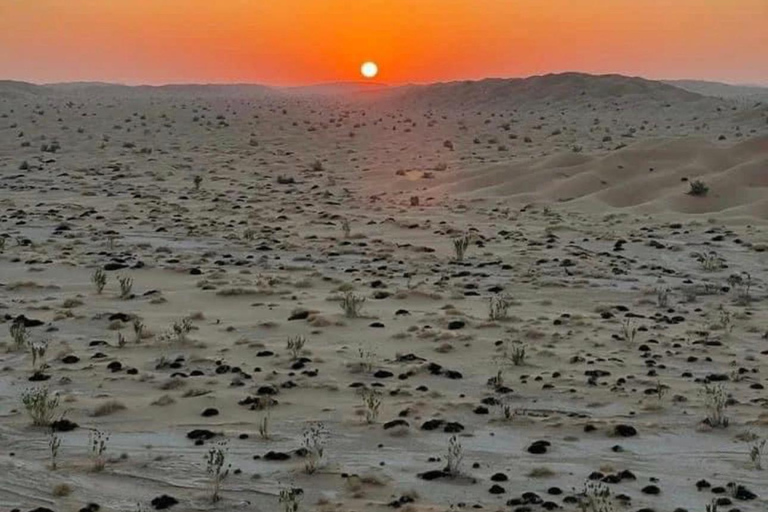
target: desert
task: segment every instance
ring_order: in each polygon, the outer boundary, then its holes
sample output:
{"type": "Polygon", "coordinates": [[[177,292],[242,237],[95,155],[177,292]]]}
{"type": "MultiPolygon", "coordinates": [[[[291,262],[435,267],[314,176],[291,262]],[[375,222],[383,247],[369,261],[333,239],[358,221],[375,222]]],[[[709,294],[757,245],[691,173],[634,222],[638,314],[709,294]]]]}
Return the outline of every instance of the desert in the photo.
{"type": "Polygon", "coordinates": [[[8,511],[407,511],[758,512],[768,508],[768,396],[765,392],[768,344],[768,88],[559,72],[531,77],[396,86],[344,83],[315,87],[228,85],[127,86],[99,83],[40,85],[17,81],[0,81],[0,507],[8,511]]]}

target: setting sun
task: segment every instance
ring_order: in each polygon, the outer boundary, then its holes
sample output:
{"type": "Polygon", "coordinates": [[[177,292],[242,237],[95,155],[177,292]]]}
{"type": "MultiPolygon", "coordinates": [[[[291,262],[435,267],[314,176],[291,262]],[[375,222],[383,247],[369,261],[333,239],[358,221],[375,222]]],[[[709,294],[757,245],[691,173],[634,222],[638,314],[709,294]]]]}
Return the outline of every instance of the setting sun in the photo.
{"type": "Polygon", "coordinates": [[[378,73],[378,67],[376,63],[368,61],[361,65],[361,73],[364,77],[369,78],[374,78],[378,73]]]}

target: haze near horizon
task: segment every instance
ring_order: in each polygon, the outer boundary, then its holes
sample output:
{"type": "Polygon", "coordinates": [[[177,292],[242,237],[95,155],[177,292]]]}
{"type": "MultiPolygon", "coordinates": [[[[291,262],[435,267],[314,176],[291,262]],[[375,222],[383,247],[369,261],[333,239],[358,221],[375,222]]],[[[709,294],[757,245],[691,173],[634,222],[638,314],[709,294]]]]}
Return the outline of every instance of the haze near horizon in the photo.
{"type": "Polygon", "coordinates": [[[375,80],[391,84],[418,83],[499,77],[516,77],[571,71],[600,74],[613,73],[657,79],[695,79],[747,84],[768,84],[768,34],[768,2],[761,0],[679,0],[671,4],[657,0],[516,1],[488,0],[374,0],[351,3],[338,0],[284,0],[280,2],[177,0],[113,0],[107,3],[88,0],[38,0],[34,2],[2,2],[0,12],[0,78],[45,83],[79,81],[99,81],[132,84],[199,83],[257,83],[282,86],[360,80],[360,65],[370,60],[379,66],[375,80]]]}

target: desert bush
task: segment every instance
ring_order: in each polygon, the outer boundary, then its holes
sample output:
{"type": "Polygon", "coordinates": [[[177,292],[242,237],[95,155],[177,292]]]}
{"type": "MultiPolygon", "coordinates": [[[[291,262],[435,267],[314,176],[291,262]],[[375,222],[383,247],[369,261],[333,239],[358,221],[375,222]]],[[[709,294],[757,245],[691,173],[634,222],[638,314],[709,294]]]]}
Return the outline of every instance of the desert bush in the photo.
{"type": "Polygon", "coordinates": [[[709,192],[709,188],[703,181],[699,180],[695,180],[689,183],[690,188],[687,194],[696,197],[701,197],[706,196],[709,192]]]}
{"type": "Polygon", "coordinates": [[[199,190],[203,182],[203,178],[201,175],[197,175],[193,177],[193,182],[195,190],[199,190]]]}
{"type": "Polygon", "coordinates": [[[180,320],[175,321],[172,326],[173,334],[177,342],[182,343],[186,342],[187,336],[192,329],[192,321],[189,317],[185,317],[180,320]]]}
{"type": "Polygon", "coordinates": [[[327,431],[322,423],[309,423],[303,432],[303,438],[302,445],[306,452],[304,465],[306,474],[314,474],[317,470],[322,461],[327,441],[327,431]]]}
{"type": "Polygon", "coordinates": [[[279,502],[282,506],[284,512],[298,512],[299,510],[300,499],[303,494],[303,490],[293,487],[288,487],[280,490],[279,497],[279,502]]]}
{"type": "Polygon", "coordinates": [[[126,406],[122,402],[115,400],[108,400],[95,408],[92,414],[95,417],[101,417],[111,415],[115,413],[126,409],[126,406]]]}
{"type": "Polygon", "coordinates": [[[59,395],[51,393],[47,387],[26,390],[22,395],[22,402],[34,425],[37,426],[48,426],[52,422],[55,412],[59,405],[59,395]]]}
{"type": "Polygon", "coordinates": [[[614,508],[611,499],[610,489],[603,483],[591,481],[585,484],[584,489],[578,496],[578,506],[582,512],[613,512],[614,508]]]}
{"type": "Polygon", "coordinates": [[[765,451],[766,443],[767,441],[765,439],[754,441],[750,448],[749,457],[754,466],[758,470],[763,470],[762,461],[763,455],[765,451]]]}
{"type": "Polygon", "coordinates": [[[725,264],[725,260],[714,251],[710,251],[705,253],[693,253],[692,255],[700,264],[703,270],[711,272],[713,271],[717,271],[723,268],[725,264]]]}
{"type": "Polygon", "coordinates": [[[622,323],[621,336],[624,340],[631,343],[635,341],[637,335],[638,329],[634,322],[630,318],[626,318],[622,323]]]}
{"type": "Polygon", "coordinates": [[[670,290],[666,287],[660,287],[656,289],[657,305],[660,308],[667,308],[669,304],[669,294],[670,290]]]}
{"type": "Polygon", "coordinates": [[[349,291],[344,294],[341,303],[341,307],[344,313],[347,318],[358,318],[361,314],[362,307],[366,299],[363,297],[357,295],[350,291],[349,291]]]}
{"type": "Polygon", "coordinates": [[[28,344],[28,340],[29,336],[26,326],[23,321],[15,321],[11,323],[9,328],[10,334],[14,344],[16,350],[22,350],[28,344]]]}
{"type": "Polygon", "coordinates": [[[382,403],[381,394],[374,389],[363,388],[361,392],[363,403],[365,410],[365,415],[366,423],[371,424],[375,423],[377,421],[379,413],[379,409],[382,403]]]}
{"type": "Polygon", "coordinates": [[[220,443],[208,449],[205,460],[206,464],[206,472],[210,479],[210,498],[213,503],[220,501],[220,492],[222,483],[228,477],[231,465],[227,463],[227,447],[225,443],[220,443]]]}
{"type": "Polygon", "coordinates": [[[503,320],[508,317],[508,311],[512,304],[512,298],[506,295],[497,295],[489,298],[489,320],[494,321],[503,320]]]}
{"type": "Polygon", "coordinates": [[[737,300],[737,304],[747,306],[752,300],[751,296],[752,278],[750,273],[745,271],[738,274],[729,275],[728,282],[729,284],[736,294],[737,300]]]}
{"type": "Polygon", "coordinates": [[[729,425],[729,419],[724,412],[727,405],[728,398],[726,388],[721,384],[715,385],[705,384],[703,390],[705,406],[707,413],[704,423],[714,428],[720,427],[724,428],[729,425]]]}
{"type": "Polygon", "coordinates": [[[108,434],[95,428],[89,432],[89,444],[92,462],[92,470],[96,472],[102,471],[106,465],[106,460],[105,453],[107,449],[107,445],[110,438],[108,434]]]}
{"type": "Polygon", "coordinates": [[[451,476],[457,476],[461,474],[461,466],[464,457],[462,445],[457,436],[454,435],[450,437],[448,448],[446,455],[446,463],[445,472],[451,476]]]}

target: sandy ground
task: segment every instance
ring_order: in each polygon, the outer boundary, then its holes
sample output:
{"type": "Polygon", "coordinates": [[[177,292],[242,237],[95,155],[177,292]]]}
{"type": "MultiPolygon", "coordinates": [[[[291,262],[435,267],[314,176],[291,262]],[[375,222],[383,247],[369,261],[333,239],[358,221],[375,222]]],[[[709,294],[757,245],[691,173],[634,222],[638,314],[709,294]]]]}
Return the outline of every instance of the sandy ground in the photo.
{"type": "Polygon", "coordinates": [[[218,88],[133,89],[101,86],[36,87],[6,83],[0,86],[0,284],[0,511],[291,510],[285,496],[293,491],[300,511],[460,510],[706,511],[767,510],[768,456],[768,398],[764,390],[768,349],[768,187],[768,109],[758,101],[707,97],[669,85],[632,79],[565,75],[532,82],[449,84],[341,96],[218,88]],[[55,408],[35,427],[22,399],[47,390],[55,408]],[[224,455],[218,500],[214,501],[215,457],[224,455]],[[705,196],[688,194],[696,179],[710,187],[705,196]],[[346,314],[343,303],[364,298],[359,310],[346,314]],[[100,269],[107,281],[101,294],[92,280],[100,269]],[[468,242],[463,260],[456,257],[454,241],[468,242]]]}

